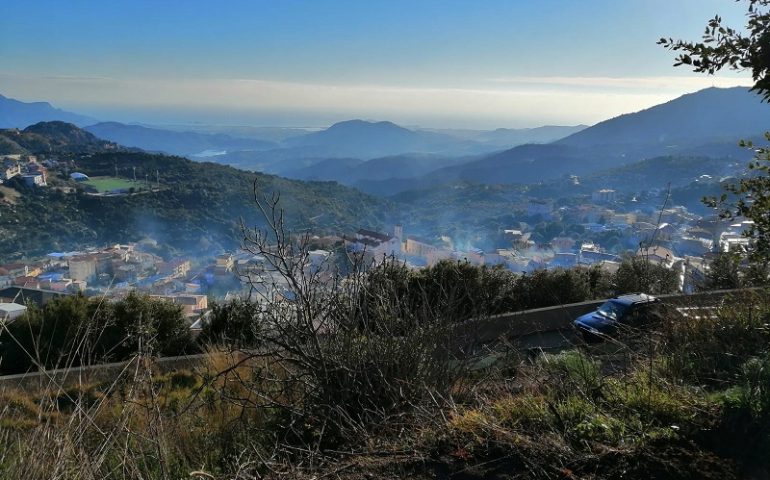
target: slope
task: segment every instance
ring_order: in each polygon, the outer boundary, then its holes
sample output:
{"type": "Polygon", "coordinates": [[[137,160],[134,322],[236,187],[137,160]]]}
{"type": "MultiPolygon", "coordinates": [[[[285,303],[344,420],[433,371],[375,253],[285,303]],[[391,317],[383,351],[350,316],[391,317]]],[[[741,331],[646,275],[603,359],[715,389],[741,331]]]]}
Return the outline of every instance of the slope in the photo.
{"type": "MultiPolygon", "coordinates": [[[[301,182],[263,174],[244,172],[231,167],[205,162],[195,162],[183,158],[116,149],[85,154],[66,154],[69,165],[91,176],[115,176],[130,178],[135,170],[138,178],[148,177],[160,180],[151,191],[115,196],[99,196],[86,193],[80,185],[69,180],[64,170],[50,169],[48,188],[29,189],[18,183],[11,183],[21,194],[12,205],[3,202],[3,213],[0,217],[0,262],[47,253],[53,250],[69,250],[108,243],[134,241],[150,235],[169,250],[205,254],[239,247],[242,236],[241,225],[249,227],[264,225],[264,221],[253,202],[255,193],[261,198],[279,194],[287,228],[292,231],[339,232],[366,225],[375,228],[390,222],[394,211],[391,203],[331,182],[301,182]],[[70,194],[63,187],[75,190],[70,194]]],[[[47,147],[56,143],[44,133],[39,133],[47,147]]],[[[93,135],[81,131],[86,138],[93,135]]],[[[45,124],[37,130],[45,131],[45,124]]]]}
{"type": "Polygon", "coordinates": [[[81,115],[56,108],[46,102],[24,102],[0,95],[0,128],[24,128],[32,124],[44,121],[50,121],[57,120],[72,123],[81,126],[94,123],[94,119],[81,115]]]}
{"type": "Polygon", "coordinates": [[[30,153],[34,154],[51,153],[85,153],[117,148],[116,144],[102,140],[73,124],[60,121],[35,123],[22,130],[14,129],[0,130],[0,154],[30,153]]]}
{"type": "Polygon", "coordinates": [[[694,154],[713,157],[724,156],[743,158],[748,154],[736,146],[741,138],[755,138],[770,127],[770,114],[757,96],[742,88],[721,89],[709,88],[642,111],[613,118],[548,145],[523,145],[461,165],[442,169],[430,173],[423,178],[433,183],[463,180],[487,183],[535,183],[568,175],[583,175],[657,156],[694,154]]]}
{"type": "Polygon", "coordinates": [[[127,146],[140,148],[149,151],[154,151],[185,156],[193,155],[208,150],[264,150],[278,147],[277,143],[250,139],[236,138],[223,134],[210,134],[194,132],[166,130],[157,128],[151,128],[138,125],[128,125],[116,122],[103,122],[85,127],[85,130],[99,137],[127,146]]]}
{"type": "Polygon", "coordinates": [[[605,121],[558,141],[562,145],[586,147],[597,145],[694,145],[720,139],[731,140],[757,134],[770,128],[770,112],[761,101],[761,97],[744,87],[726,88],[708,88],[638,112],[623,115],[605,121]]]}

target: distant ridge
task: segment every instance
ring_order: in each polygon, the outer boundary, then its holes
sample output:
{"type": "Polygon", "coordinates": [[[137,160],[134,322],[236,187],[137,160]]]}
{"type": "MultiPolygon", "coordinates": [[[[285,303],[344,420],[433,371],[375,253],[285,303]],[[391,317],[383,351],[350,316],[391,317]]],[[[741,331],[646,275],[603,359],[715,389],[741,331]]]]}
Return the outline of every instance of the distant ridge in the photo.
{"type": "Polygon", "coordinates": [[[291,147],[319,147],[336,151],[338,156],[348,156],[366,159],[406,153],[439,153],[455,150],[463,150],[468,148],[479,147],[475,142],[465,141],[448,135],[426,131],[416,131],[405,128],[388,121],[373,122],[355,119],[336,123],[324,130],[292,138],[286,140],[285,144],[291,147]]]}
{"type": "Polygon", "coordinates": [[[85,130],[94,134],[100,138],[116,142],[122,145],[171,154],[186,156],[190,156],[206,150],[265,150],[278,147],[278,143],[253,139],[235,138],[225,134],[217,134],[182,131],[178,131],[112,122],[103,122],[85,127],[85,130]]]}
{"type": "Polygon", "coordinates": [[[40,122],[47,121],[61,121],[71,123],[78,126],[83,126],[97,122],[92,118],[56,108],[47,102],[24,102],[6,97],[0,94],[0,128],[25,128],[30,125],[40,122]]]}
{"type": "Polygon", "coordinates": [[[82,153],[116,149],[119,147],[114,143],[102,140],[73,124],[60,121],[52,121],[50,122],[40,122],[21,130],[15,128],[11,129],[0,130],[0,154],[6,154],[29,153],[34,154],[56,152],[77,152],[82,153]]]}
{"type": "Polygon", "coordinates": [[[560,140],[556,143],[566,145],[587,147],[598,145],[650,145],[673,144],[678,142],[699,143],[709,140],[742,138],[757,134],[770,129],[770,106],[763,104],[759,95],[749,91],[749,87],[719,88],[712,87],[682,96],[670,101],[638,112],[626,114],[604,121],[560,140]]]}
{"type": "Polygon", "coordinates": [[[522,183],[535,183],[571,174],[584,175],[663,155],[692,155],[743,158],[751,155],[737,146],[738,140],[757,138],[765,131],[770,130],[770,105],[761,103],[761,98],[744,87],[727,88],[708,88],[638,112],[622,115],[602,122],[550,144],[542,145],[523,145],[470,162],[437,170],[426,175],[423,182],[446,183],[460,180],[491,184],[522,183]]]}
{"type": "MultiPolygon", "coordinates": [[[[136,173],[142,178],[159,176],[160,188],[142,195],[98,196],[58,193],[45,189],[35,193],[24,191],[15,199],[13,209],[4,201],[0,201],[0,263],[42,255],[53,250],[64,251],[81,249],[94,245],[136,241],[148,236],[162,244],[195,255],[239,249],[243,235],[241,225],[263,227],[265,220],[253,203],[255,188],[263,195],[281,194],[280,210],[285,214],[287,230],[310,229],[320,234],[351,230],[363,224],[378,228],[393,222],[388,218],[396,212],[389,202],[331,182],[305,182],[238,170],[228,166],[127,149],[99,139],[72,124],[61,122],[41,122],[23,130],[11,129],[0,130],[0,146],[6,138],[25,150],[19,153],[62,155],[61,160],[75,161],[78,171],[90,176],[115,176],[128,179],[136,173]]],[[[20,187],[21,179],[10,182],[11,188],[20,187]]]]}

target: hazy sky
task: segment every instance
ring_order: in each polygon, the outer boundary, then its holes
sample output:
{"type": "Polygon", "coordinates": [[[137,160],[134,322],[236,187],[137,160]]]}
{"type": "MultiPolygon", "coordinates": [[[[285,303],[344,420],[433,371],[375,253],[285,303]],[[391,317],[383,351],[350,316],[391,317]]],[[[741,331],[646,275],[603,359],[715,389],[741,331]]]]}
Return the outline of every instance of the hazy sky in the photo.
{"type": "Polygon", "coordinates": [[[0,8],[0,94],[26,101],[46,100],[57,106],[102,119],[164,123],[189,122],[272,125],[323,125],[350,118],[390,120],[409,125],[480,128],[592,123],[623,113],[638,110],[708,86],[750,85],[748,73],[707,77],[672,68],[673,55],[655,44],[661,36],[698,39],[707,20],[718,13],[735,26],[743,26],[745,5],[729,0],[356,0],[259,1],[135,0],[28,0],[19,8],[0,8]]]}

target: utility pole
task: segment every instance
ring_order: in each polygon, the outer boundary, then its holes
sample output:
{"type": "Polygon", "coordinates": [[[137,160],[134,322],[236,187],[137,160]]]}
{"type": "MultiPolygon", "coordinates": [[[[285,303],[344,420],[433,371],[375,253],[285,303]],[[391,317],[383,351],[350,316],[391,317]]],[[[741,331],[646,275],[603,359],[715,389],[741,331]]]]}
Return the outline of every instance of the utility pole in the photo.
{"type": "Polygon", "coordinates": [[[137,181],[136,176],[136,166],[134,166],[133,169],[133,181],[135,182],[137,181]]]}

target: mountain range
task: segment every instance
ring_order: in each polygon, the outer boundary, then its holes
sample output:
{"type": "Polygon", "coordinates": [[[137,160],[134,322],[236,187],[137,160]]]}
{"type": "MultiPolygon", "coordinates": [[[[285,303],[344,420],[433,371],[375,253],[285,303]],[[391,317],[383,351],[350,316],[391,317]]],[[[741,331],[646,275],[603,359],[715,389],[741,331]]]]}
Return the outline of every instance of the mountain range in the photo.
{"type": "Polygon", "coordinates": [[[29,126],[22,130],[16,129],[10,129],[0,130],[0,155],[8,154],[45,153],[83,153],[107,150],[118,148],[115,143],[103,140],[73,124],[61,121],[52,121],[50,122],[40,122],[29,126]]]}
{"type": "Polygon", "coordinates": [[[126,146],[140,148],[147,151],[159,152],[190,157],[208,151],[214,153],[221,150],[265,150],[277,148],[278,144],[271,141],[234,137],[224,134],[212,134],[184,131],[177,131],[154,128],[138,125],[129,125],[117,122],[103,122],[85,127],[85,130],[97,136],[126,146]]]}
{"type": "Polygon", "coordinates": [[[550,125],[532,128],[511,129],[509,128],[500,128],[493,130],[473,130],[451,129],[424,129],[422,130],[430,131],[477,142],[487,145],[503,148],[509,148],[517,145],[533,143],[549,143],[563,138],[589,127],[583,124],[574,126],[552,126],[550,125]]]}
{"type": "Polygon", "coordinates": [[[238,248],[243,237],[242,227],[264,227],[265,221],[254,204],[254,199],[280,194],[280,207],[285,215],[285,227],[291,231],[312,229],[316,233],[349,231],[365,226],[376,228],[392,223],[393,208],[390,202],[332,182],[302,182],[254,172],[245,172],[228,166],[124,148],[64,122],[42,122],[23,129],[0,130],[0,139],[12,137],[22,153],[36,154],[67,159],[70,167],[91,176],[117,176],[124,179],[156,175],[158,186],[151,191],[125,195],[102,196],[85,194],[82,186],[71,181],[63,170],[49,170],[47,187],[32,189],[18,177],[7,180],[0,189],[0,263],[30,256],[42,255],[53,250],[69,250],[151,237],[167,248],[167,252],[180,251],[204,255],[238,248]]]}
{"type": "Polygon", "coordinates": [[[770,109],[761,102],[761,98],[743,87],[725,89],[708,88],[641,111],[620,116],[589,127],[551,127],[521,131],[516,134],[553,135],[558,128],[563,134],[572,129],[572,133],[551,143],[532,142],[496,151],[462,155],[474,151],[472,145],[478,146],[480,137],[497,135],[511,140],[515,131],[490,131],[483,133],[451,130],[413,131],[388,122],[343,122],[321,131],[288,140],[298,146],[266,152],[236,153],[216,160],[235,164],[242,168],[254,167],[292,178],[334,180],[376,195],[392,195],[403,191],[459,182],[473,182],[489,184],[520,184],[537,183],[569,175],[582,176],[660,156],[690,156],[744,160],[751,157],[751,152],[737,146],[740,139],[760,139],[763,132],[770,129],[770,109]],[[383,153],[391,149],[412,152],[367,159],[361,150],[366,145],[374,146],[368,153],[383,153]],[[447,140],[453,131],[455,141],[465,142],[450,154],[440,151],[427,152],[441,145],[457,145],[447,140]]]}
{"type": "MultiPolygon", "coordinates": [[[[78,170],[90,175],[132,177],[135,168],[139,177],[157,174],[160,187],[152,193],[111,197],[62,194],[57,183],[69,185],[66,176],[52,175],[47,188],[32,193],[18,182],[2,186],[1,193],[12,187],[22,193],[0,198],[0,203],[9,206],[0,218],[0,258],[13,259],[51,249],[73,249],[96,242],[131,241],[148,235],[176,249],[197,253],[235,247],[240,234],[240,217],[249,225],[259,225],[260,219],[251,203],[255,184],[260,194],[280,193],[289,228],[342,233],[362,226],[377,227],[399,222],[407,223],[414,234],[438,235],[449,230],[456,233],[502,227],[515,221],[509,206],[531,197],[564,198],[584,197],[599,188],[610,187],[631,195],[671,183],[676,204],[698,207],[701,196],[719,193],[719,178],[743,171],[741,161],[752,153],[738,150],[743,156],[687,156],[683,153],[637,161],[606,155],[614,161],[592,163],[588,154],[614,151],[604,146],[578,147],[559,142],[546,145],[526,145],[493,155],[450,159],[434,154],[411,154],[364,160],[354,158],[330,160],[317,164],[318,175],[311,175],[312,166],[305,167],[302,174],[318,179],[331,168],[359,190],[329,182],[299,181],[235,169],[226,165],[142,152],[105,141],[71,124],[60,122],[42,122],[23,129],[0,130],[0,145],[11,145],[17,153],[67,154],[78,170]],[[572,171],[582,167],[581,183],[566,182],[548,169],[572,171]],[[514,155],[519,165],[513,168],[504,166],[514,155]],[[527,186],[525,181],[505,182],[505,178],[532,179],[527,186]],[[438,167],[448,161],[458,162],[452,167],[438,167]],[[368,172],[381,180],[369,180],[368,172]],[[397,175],[413,175],[405,180],[397,175]],[[374,197],[358,190],[376,193],[374,197]],[[464,176],[446,174],[462,172],[464,176]],[[391,195],[391,199],[376,198],[391,195]]],[[[718,142],[702,145],[703,150],[719,151],[718,142]]]]}
{"type": "Polygon", "coordinates": [[[305,178],[314,175],[301,169],[333,159],[314,168],[320,178],[336,179],[333,174],[344,159],[372,160],[376,158],[412,155],[425,159],[425,155],[435,155],[448,160],[430,163],[431,169],[455,164],[452,158],[489,153],[523,143],[543,143],[561,138],[586,126],[571,127],[549,126],[527,129],[468,130],[407,128],[385,121],[350,120],[336,123],[324,129],[183,126],[161,127],[113,122],[101,122],[57,109],[46,103],[26,103],[6,98],[4,103],[0,103],[0,115],[6,128],[22,128],[41,121],[60,120],[76,124],[103,139],[148,151],[180,155],[195,159],[204,158],[245,169],[305,178]],[[321,171],[323,165],[333,166],[330,172],[321,171]]]}
{"type": "MultiPolygon", "coordinates": [[[[390,122],[355,120],[340,122],[321,130],[273,131],[250,129],[190,132],[112,122],[94,124],[85,129],[97,136],[123,145],[195,158],[202,153],[210,155],[207,160],[240,168],[298,179],[334,181],[379,195],[390,195],[407,190],[466,181],[490,184],[537,183],[569,175],[581,176],[659,156],[696,156],[745,159],[752,153],[737,147],[739,139],[754,139],[770,128],[770,108],[745,87],[725,89],[708,88],[638,112],[622,115],[586,128],[553,126],[530,129],[502,129],[486,131],[407,128],[390,122]],[[260,134],[272,134],[271,138],[259,138],[260,134]]],[[[7,136],[0,140],[0,148],[10,152],[19,146],[7,136]]],[[[40,109],[67,114],[46,104],[24,104],[33,110],[40,109]]],[[[3,99],[19,110],[21,102],[3,99]]]]}
{"type": "Polygon", "coordinates": [[[468,162],[439,169],[414,180],[418,185],[449,183],[457,181],[470,181],[489,184],[536,183],[568,175],[585,175],[605,169],[620,166],[663,155],[695,155],[744,159],[751,157],[752,152],[738,147],[740,139],[759,139],[770,127],[770,108],[761,102],[761,97],[743,87],[725,89],[708,88],[638,112],[624,115],[605,121],[552,143],[543,145],[522,145],[468,162]]]}
{"type": "Polygon", "coordinates": [[[602,122],[557,141],[558,144],[580,147],[590,147],[600,145],[620,146],[625,149],[630,145],[659,146],[665,148],[678,148],[697,145],[710,141],[729,140],[755,135],[770,128],[770,108],[762,102],[760,96],[744,87],[728,88],[724,89],[712,87],[688,94],[668,102],[634,113],[625,114],[602,122]]]}
{"type": "Polygon", "coordinates": [[[24,128],[32,124],[40,122],[57,120],[74,124],[78,126],[83,126],[95,123],[95,119],[82,115],[62,110],[54,107],[50,104],[46,102],[34,102],[28,103],[6,97],[0,94],[0,128],[24,128]]]}

